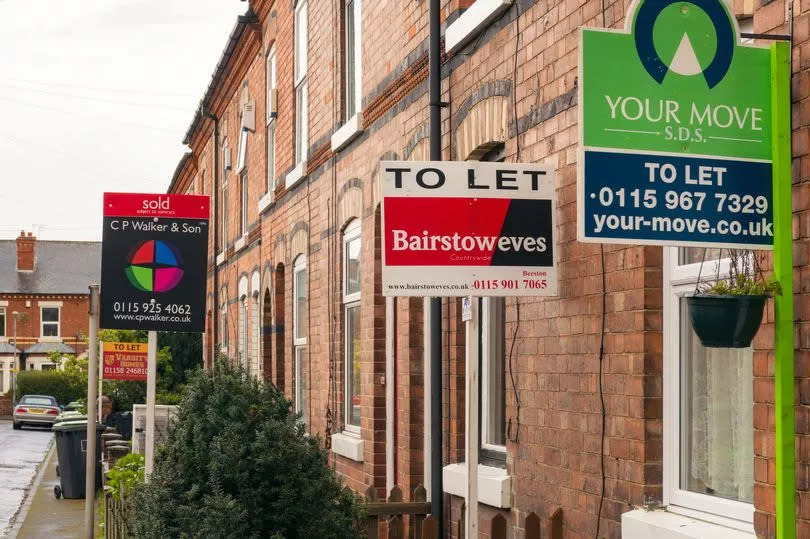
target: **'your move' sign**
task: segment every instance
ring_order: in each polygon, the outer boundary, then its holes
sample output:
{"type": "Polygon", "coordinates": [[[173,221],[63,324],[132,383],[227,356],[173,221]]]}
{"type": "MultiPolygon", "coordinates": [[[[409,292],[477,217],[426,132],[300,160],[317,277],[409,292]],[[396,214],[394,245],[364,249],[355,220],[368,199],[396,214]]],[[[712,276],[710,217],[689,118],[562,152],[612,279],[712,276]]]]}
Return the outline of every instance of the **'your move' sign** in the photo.
{"type": "Polygon", "coordinates": [[[720,0],[640,0],[629,7],[626,30],[582,29],[580,52],[580,150],[578,188],[578,236],[580,241],[623,243],[771,248],[773,240],[770,51],[766,48],[741,44],[736,20],[728,6],[720,0]]]}

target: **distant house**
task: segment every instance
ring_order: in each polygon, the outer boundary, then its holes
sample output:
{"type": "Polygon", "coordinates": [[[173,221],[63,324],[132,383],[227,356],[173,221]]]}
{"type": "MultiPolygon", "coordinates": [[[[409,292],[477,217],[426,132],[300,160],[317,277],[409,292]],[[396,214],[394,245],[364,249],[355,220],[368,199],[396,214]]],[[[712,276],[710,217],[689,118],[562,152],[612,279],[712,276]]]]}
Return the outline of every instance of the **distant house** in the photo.
{"type": "Polygon", "coordinates": [[[16,350],[18,370],[42,370],[59,367],[49,359],[52,352],[64,354],[83,354],[86,350],[85,340],[88,333],[89,284],[99,282],[101,242],[51,241],[37,241],[33,234],[22,231],[16,240],[0,240],[0,394],[11,390],[11,374],[16,350]]]}

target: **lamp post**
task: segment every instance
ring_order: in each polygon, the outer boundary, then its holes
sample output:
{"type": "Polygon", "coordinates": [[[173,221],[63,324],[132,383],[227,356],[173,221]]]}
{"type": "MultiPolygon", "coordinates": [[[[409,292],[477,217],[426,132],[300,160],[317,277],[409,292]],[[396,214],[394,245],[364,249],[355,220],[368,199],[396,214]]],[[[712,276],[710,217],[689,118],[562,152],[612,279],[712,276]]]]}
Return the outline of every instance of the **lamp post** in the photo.
{"type": "Polygon", "coordinates": [[[11,380],[12,384],[12,401],[16,406],[16,376],[18,368],[17,361],[17,318],[19,313],[16,311],[12,311],[13,327],[13,345],[14,349],[13,354],[13,359],[12,376],[11,380]]]}

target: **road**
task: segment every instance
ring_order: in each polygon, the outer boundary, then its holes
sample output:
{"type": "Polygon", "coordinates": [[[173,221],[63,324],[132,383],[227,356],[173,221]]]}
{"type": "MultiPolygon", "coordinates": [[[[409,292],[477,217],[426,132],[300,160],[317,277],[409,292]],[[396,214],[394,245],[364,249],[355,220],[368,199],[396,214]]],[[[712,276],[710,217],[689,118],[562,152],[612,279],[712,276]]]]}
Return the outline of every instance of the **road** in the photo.
{"type": "Polygon", "coordinates": [[[6,537],[12,520],[17,513],[36,474],[38,465],[43,461],[50,446],[53,435],[48,429],[26,428],[19,430],[13,430],[11,421],[0,420],[0,537],[6,537]]]}

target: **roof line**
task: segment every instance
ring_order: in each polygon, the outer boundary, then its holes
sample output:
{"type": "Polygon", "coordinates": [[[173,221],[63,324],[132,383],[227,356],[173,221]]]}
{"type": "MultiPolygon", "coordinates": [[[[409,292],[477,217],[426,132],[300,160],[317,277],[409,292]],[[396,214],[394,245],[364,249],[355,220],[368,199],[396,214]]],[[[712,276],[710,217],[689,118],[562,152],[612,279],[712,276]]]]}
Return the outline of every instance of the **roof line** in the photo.
{"type": "Polygon", "coordinates": [[[189,151],[184,153],[177,165],[173,174],[171,181],[167,190],[167,193],[172,193],[177,183],[186,164],[192,156],[192,152],[189,151]]]}
{"type": "Polygon", "coordinates": [[[237,44],[248,25],[259,22],[258,17],[250,6],[245,14],[237,17],[236,23],[231,33],[205,93],[199,104],[192,121],[188,128],[182,143],[186,145],[190,144],[192,137],[203,117],[203,113],[210,107],[210,102],[224,75],[237,44]]]}

